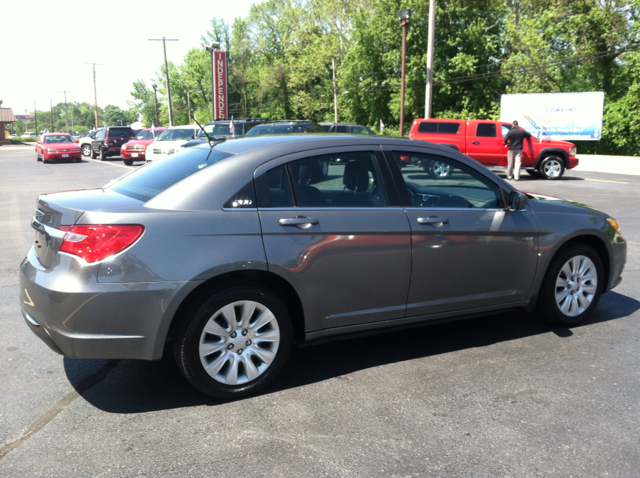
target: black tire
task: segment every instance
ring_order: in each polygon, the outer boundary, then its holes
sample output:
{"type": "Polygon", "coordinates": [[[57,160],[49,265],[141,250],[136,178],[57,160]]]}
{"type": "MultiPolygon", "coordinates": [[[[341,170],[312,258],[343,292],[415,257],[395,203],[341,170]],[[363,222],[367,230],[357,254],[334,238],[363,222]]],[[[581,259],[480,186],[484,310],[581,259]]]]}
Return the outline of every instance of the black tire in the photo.
{"type": "Polygon", "coordinates": [[[91,145],[89,144],[83,144],[81,148],[83,157],[84,156],[89,157],[91,156],[91,145]]]}
{"type": "Polygon", "coordinates": [[[90,153],[90,157],[91,159],[95,159],[97,158],[97,154],[96,153],[93,149],[92,147],[90,153]]]}
{"type": "Polygon", "coordinates": [[[42,159],[38,153],[36,151],[37,157],[37,161],[42,161],[42,159]]]}
{"type": "Polygon", "coordinates": [[[75,162],[81,163],[79,162],[82,162],[82,158],[77,158],[76,157],[75,162]]]}
{"type": "Polygon", "coordinates": [[[133,164],[133,160],[123,160],[124,164],[128,166],[132,166],[133,164]]]}
{"type": "Polygon", "coordinates": [[[432,178],[438,179],[450,177],[452,175],[453,169],[450,164],[444,162],[438,161],[429,161],[424,164],[423,168],[428,174],[432,178]]]}
{"type": "Polygon", "coordinates": [[[101,161],[105,161],[107,158],[107,153],[103,151],[101,151],[100,154],[100,159],[101,161]]]}
{"type": "Polygon", "coordinates": [[[563,159],[557,156],[546,156],[541,162],[538,170],[540,175],[543,179],[554,180],[560,179],[564,173],[565,169],[565,164],[563,159]]]}
{"type": "Polygon", "coordinates": [[[548,323],[570,327],[577,326],[586,320],[597,306],[604,284],[604,278],[602,262],[595,250],[588,245],[580,243],[572,245],[561,251],[552,261],[541,286],[536,310],[548,323]]]}
{"type": "Polygon", "coordinates": [[[534,178],[539,179],[541,178],[539,171],[531,169],[526,169],[526,171],[530,176],[534,178]]]}
{"type": "Polygon", "coordinates": [[[288,312],[281,300],[265,288],[249,285],[240,285],[219,291],[204,301],[198,308],[182,317],[173,344],[174,357],[180,369],[189,382],[202,392],[213,397],[227,399],[243,398],[257,392],[268,384],[278,373],[286,361],[292,342],[293,332],[288,312]],[[246,311],[251,314],[245,323],[237,324],[238,316],[242,321],[246,311]]]}

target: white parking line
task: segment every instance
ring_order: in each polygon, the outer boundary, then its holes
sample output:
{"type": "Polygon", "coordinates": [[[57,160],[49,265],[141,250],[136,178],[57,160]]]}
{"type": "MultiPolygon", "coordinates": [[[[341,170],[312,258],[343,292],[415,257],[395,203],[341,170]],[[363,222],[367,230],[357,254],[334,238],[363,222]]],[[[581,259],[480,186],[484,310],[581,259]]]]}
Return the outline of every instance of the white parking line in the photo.
{"type": "Polygon", "coordinates": [[[110,164],[114,166],[116,166],[127,169],[130,169],[130,167],[123,164],[114,163],[109,161],[103,161],[95,159],[88,158],[83,156],[82,159],[84,160],[96,162],[102,164],[110,164]]]}

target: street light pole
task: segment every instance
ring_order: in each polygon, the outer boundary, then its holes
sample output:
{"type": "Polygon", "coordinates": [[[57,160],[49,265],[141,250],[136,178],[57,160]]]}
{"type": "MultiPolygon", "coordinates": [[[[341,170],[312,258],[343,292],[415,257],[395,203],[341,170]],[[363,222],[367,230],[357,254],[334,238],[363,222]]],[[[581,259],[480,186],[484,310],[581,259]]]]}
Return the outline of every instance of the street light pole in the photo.
{"type": "Polygon", "coordinates": [[[429,5],[429,15],[428,38],[427,54],[426,75],[425,113],[425,118],[431,118],[432,114],[433,75],[434,51],[435,21],[435,0],[430,0],[429,5]]]}
{"type": "Polygon", "coordinates": [[[397,12],[397,17],[402,28],[402,58],[401,81],[401,93],[400,116],[400,137],[404,137],[404,110],[405,88],[406,51],[406,43],[407,29],[410,22],[411,9],[404,9],[397,12]]]}
{"type": "Polygon", "coordinates": [[[149,41],[162,41],[163,43],[165,72],[166,82],[168,100],[169,122],[169,126],[173,126],[173,121],[172,106],[170,86],[169,78],[167,57],[166,50],[166,41],[179,41],[179,39],[165,39],[163,35],[163,39],[149,39],[149,41]]]}
{"type": "Polygon", "coordinates": [[[159,125],[158,116],[158,111],[157,92],[157,85],[153,84],[152,86],[154,90],[154,94],[155,112],[155,126],[157,127],[161,125],[159,125]]]}
{"type": "Polygon", "coordinates": [[[204,48],[211,53],[211,63],[212,85],[212,120],[215,120],[215,69],[214,52],[220,47],[220,42],[214,41],[209,45],[204,48]]]}

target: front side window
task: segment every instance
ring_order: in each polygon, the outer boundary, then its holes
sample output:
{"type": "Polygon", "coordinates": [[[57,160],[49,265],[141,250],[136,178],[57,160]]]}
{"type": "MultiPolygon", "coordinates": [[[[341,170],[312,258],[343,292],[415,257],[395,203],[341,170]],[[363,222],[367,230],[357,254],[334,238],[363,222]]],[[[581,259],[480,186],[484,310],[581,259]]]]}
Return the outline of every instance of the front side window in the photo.
{"type": "Polygon", "coordinates": [[[305,208],[376,207],[387,207],[388,202],[375,155],[371,152],[352,152],[317,156],[301,159],[273,169],[266,174],[269,186],[269,199],[259,207],[290,207],[292,203],[296,206],[305,208]]]}
{"type": "Polygon", "coordinates": [[[403,152],[394,152],[395,161],[407,165],[401,170],[411,202],[411,207],[422,207],[439,209],[446,208],[500,208],[504,207],[501,194],[497,185],[480,173],[469,167],[452,159],[427,153],[403,152]]]}
{"type": "Polygon", "coordinates": [[[368,129],[361,126],[352,126],[351,131],[354,134],[365,134],[370,135],[371,133],[368,129]]]}

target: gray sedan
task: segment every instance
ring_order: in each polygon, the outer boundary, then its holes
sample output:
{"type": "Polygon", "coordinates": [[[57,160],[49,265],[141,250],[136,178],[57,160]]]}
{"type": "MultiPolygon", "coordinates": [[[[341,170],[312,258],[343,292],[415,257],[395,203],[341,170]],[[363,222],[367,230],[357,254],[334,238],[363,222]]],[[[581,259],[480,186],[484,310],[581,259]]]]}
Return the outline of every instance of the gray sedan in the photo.
{"type": "Polygon", "coordinates": [[[585,321],[597,305],[600,295],[619,284],[626,259],[626,243],[614,218],[579,203],[519,192],[480,164],[451,149],[419,141],[367,136],[290,135],[249,137],[208,145],[196,146],[144,166],[99,189],[40,195],[32,222],[36,239],[21,266],[21,307],[27,326],[56,352],[74,358],[159,360],[169,340],[180,369],[193,385],[208,395],[225,398],[243,397],[261,390],[281,369],[293,344],[515,309],[528,309],[552,323],[573,327],[585,321]],[[430,162],[445,164],[452,173],[444,177],[430,174],[418,165],[430,162]]]}

